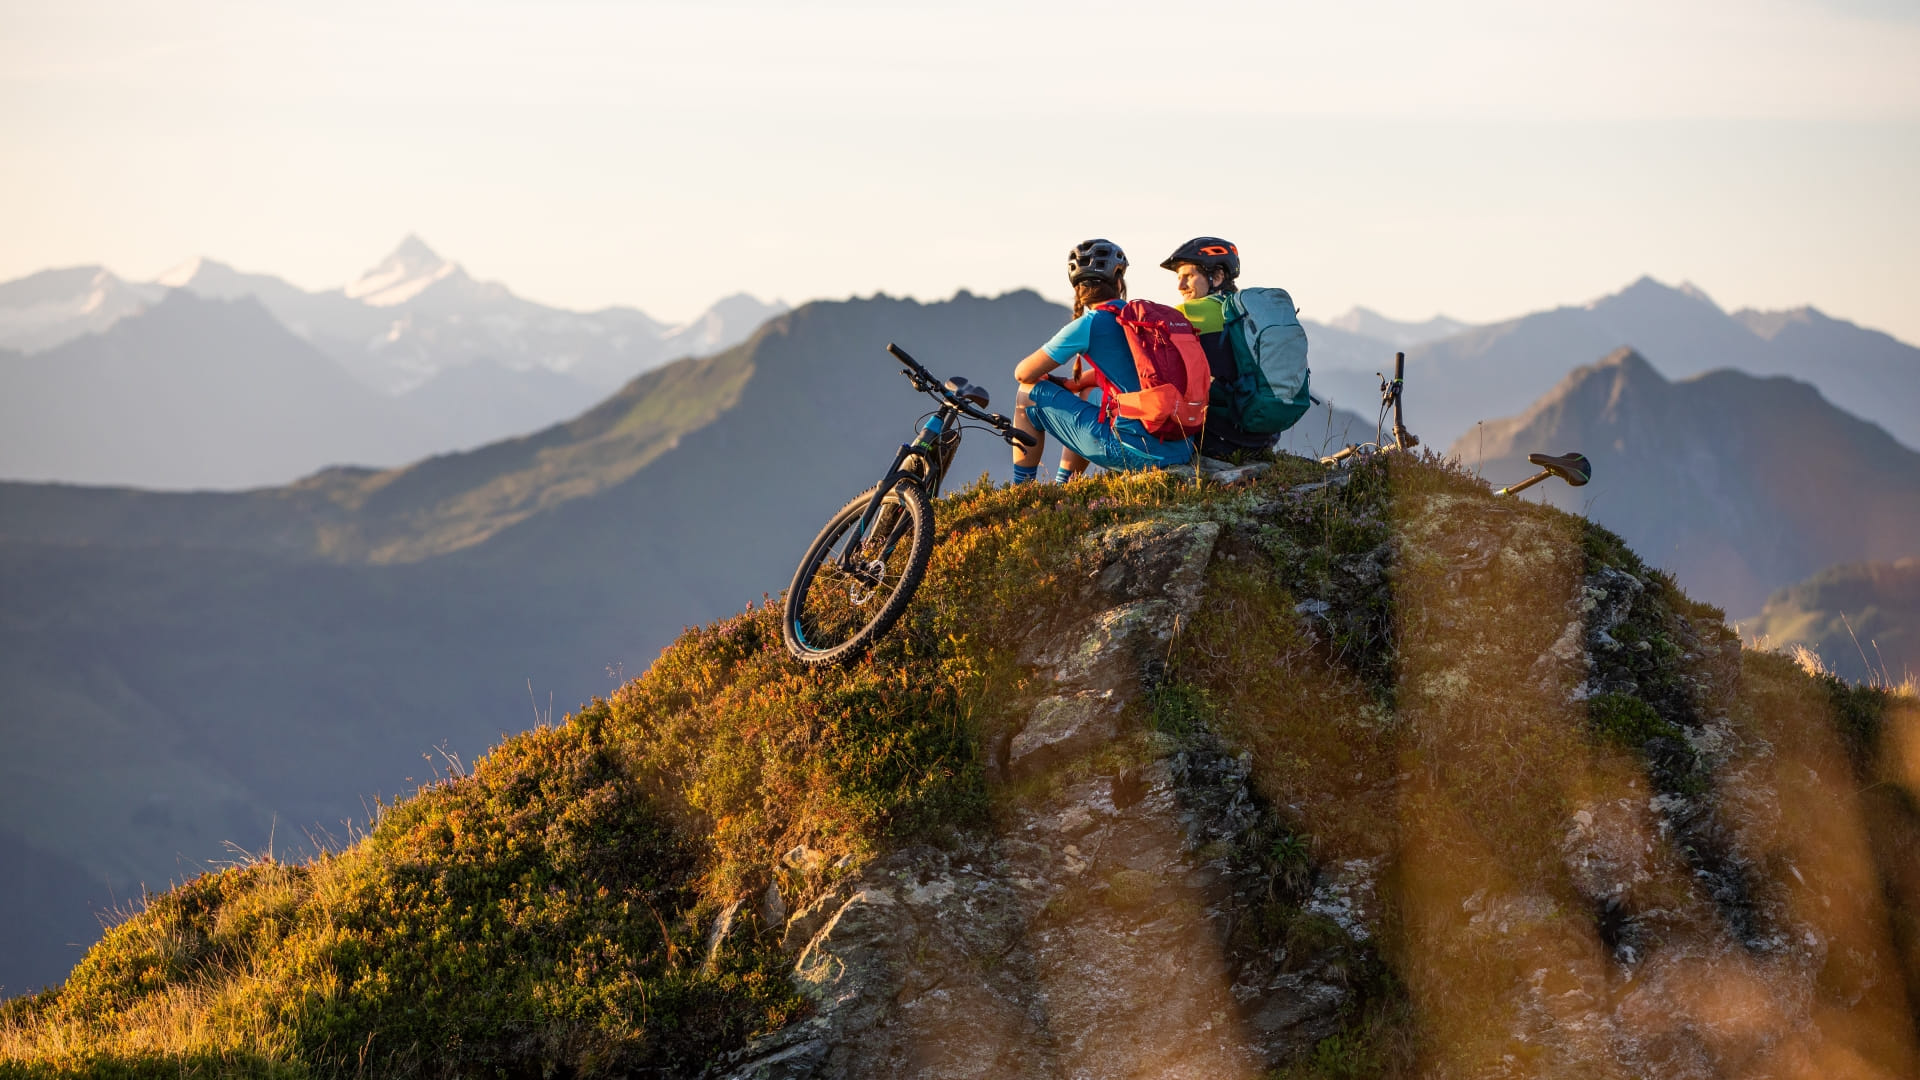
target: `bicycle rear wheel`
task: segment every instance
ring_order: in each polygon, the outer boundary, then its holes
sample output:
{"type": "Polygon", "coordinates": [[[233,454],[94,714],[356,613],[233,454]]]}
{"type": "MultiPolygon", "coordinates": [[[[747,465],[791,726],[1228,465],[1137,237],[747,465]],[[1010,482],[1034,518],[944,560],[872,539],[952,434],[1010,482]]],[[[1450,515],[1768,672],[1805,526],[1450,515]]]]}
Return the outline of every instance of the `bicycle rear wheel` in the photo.
{"type": "Polygon", "coordinates": [[[783,636],[790,654],[807,664],[843,663],[859,655],[892,626],[906,608],[925,574],[934,539],[933,511],[923,488],[914,480],[902,478],[886,493],[870,527],[861,536],[857,527],[872,497],[873,488],[851,500],[828,521],[801,560],[786,596],[783,636]]]}

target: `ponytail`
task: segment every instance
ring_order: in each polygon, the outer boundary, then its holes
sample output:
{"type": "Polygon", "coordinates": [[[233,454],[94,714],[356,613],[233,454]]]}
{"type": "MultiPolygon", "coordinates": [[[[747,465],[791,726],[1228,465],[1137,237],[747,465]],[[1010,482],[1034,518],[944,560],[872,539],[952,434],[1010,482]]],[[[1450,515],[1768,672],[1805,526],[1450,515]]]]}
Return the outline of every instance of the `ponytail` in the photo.
{"type": "Polygon", "coordinates": [[[1090,278],[1075,285],[1073,317],[1078,318],[1090,309],[1109,300],[1126,299],[1126,290],[1123,267],[1116,275],[1115,279],[1090,278]]]}

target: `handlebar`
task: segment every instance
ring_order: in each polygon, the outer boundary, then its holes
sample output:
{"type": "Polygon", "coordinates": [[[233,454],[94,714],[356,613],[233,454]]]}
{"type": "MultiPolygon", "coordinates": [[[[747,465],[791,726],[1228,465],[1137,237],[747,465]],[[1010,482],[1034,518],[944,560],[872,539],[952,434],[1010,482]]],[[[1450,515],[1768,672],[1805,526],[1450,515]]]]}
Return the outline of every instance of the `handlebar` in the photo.
{"type": "Polygon", "coordinates": [[[920,391],[935,396],[964,415],[986,423],[1001,431],[1004,437],[1027,446],[1035,445],[1037,439],[1013,426],[1013,422],[1001,414],[987,412],[947,391],[941,381],[910,355],[894,343],[889,343],[886,350],[907,368],[906,372],[920,391]]]}
{"type": "Polygon", "coordinates": [[[1410,450],[1419,444],[1419,439],[1406,428],[1403,415],[1402,388],[1404,378],[1405,352],[1396,352],[1394,381],[1391,389],[1393,413],[1393,424],[1395,440],[1402,449],[1410,450]]]}

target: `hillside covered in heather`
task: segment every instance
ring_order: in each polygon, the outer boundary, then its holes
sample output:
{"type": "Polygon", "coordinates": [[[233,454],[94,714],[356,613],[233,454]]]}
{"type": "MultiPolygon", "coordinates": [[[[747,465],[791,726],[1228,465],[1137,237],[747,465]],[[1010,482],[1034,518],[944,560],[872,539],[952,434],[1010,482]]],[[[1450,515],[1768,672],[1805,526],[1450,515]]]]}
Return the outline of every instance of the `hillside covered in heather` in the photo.
{"type": "Polygon", "coordinates": [[[30,1075],[939,1077],[950,1076],[1912,1076],[1920,979],[1920,704],[1807,672],[1780,655],[1743,650],[1718,610],[1693,601],[1606,530],[1547,506],[1496,498],[1470,473],[1428,460],[1376,461],[1339,474],[1284,456],[1253,480],[1227,489],[1169,473],[1010,489],[981,484],[939,500],[934,564],[908,616],[871,656],[844,670],[801,670],[781,649],[776,611],[761,606],[685,632],[647,670],[564,719],[503,740],[472,765],[381,806],[371,825],[307,861],[257,857],[153,895],[92,948],[63,985],[0,1005],[0,1073],[30,1075]]]}

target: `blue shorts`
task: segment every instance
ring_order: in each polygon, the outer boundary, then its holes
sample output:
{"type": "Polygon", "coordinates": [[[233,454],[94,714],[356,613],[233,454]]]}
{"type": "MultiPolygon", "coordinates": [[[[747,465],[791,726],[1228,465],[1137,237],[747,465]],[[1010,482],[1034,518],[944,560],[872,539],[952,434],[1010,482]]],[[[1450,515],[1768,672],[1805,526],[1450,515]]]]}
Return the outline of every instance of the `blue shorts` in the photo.
{"type": "Polygon", "coordinates": [[[1110,426],[1099,419],[1099,405],[1081,399],[1054,382],[1043,381],[1031,387],[1027,415],[1034,426],[1094,464],[1114,472],[1183,465],[1192,460],[1193,448],[1189,440],[1162,441],[1148,434],[1136,421],[1119,421],[1110,426]]]}

